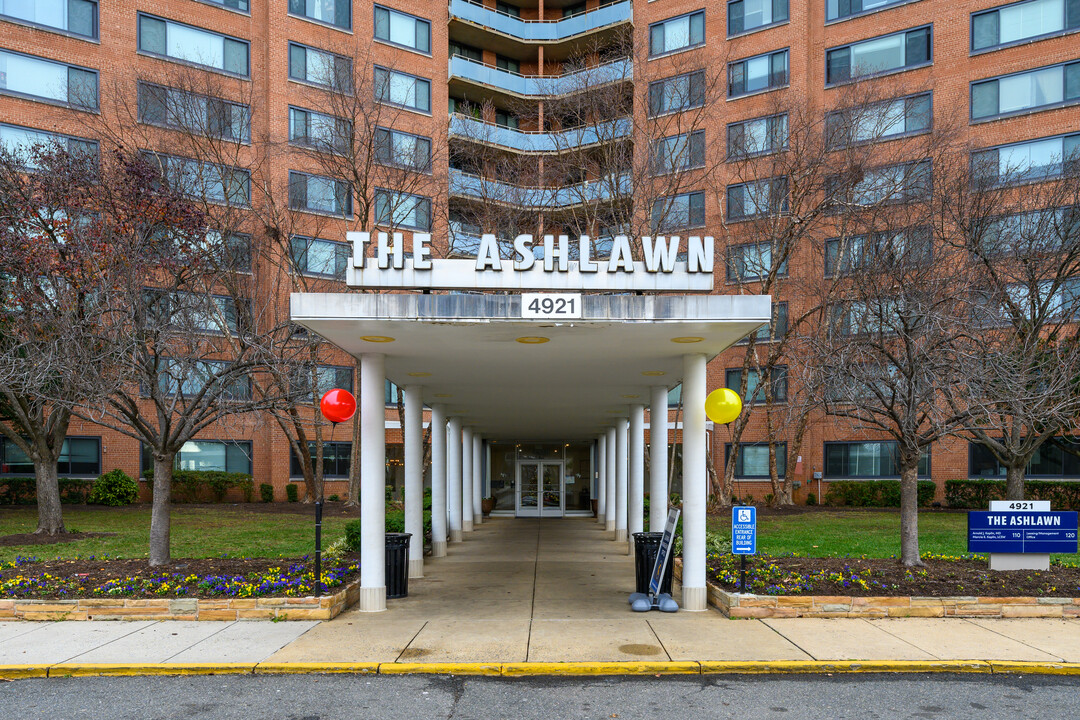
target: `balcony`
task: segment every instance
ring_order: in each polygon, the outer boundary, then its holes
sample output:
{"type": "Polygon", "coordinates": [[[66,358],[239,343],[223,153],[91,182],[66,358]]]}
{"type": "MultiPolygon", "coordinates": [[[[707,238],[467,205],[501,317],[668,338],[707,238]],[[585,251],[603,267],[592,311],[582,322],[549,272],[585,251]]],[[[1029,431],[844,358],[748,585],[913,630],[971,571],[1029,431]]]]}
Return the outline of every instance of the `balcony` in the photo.
{"type": "Polygon", "coordinates": [[[523,20],[467,0],[451,0],[449,11],[451,21],[457,20],[508,36],[519,41],[529,43],[553,43],[562,42],[601,29],[631,21],[633,12],[631,0],[623,0],[591,11],[555,21],[523,20]]]}
{"type": "Polygon", "coordinates": [[[602,179],[554,188],[524,187],[487,179],[451,167],[450,172],[450,195],[519,207],[541,210],[557,210],[568,209],[588,203],[609,201],[614,197],[628,196],[632,191],[629,175],[612,176],[602,179]]]}
{"type": "Polygon", "coordinates": [[[630,59],[622,59],[556,76],[526,76],[455,55],[449,61],[449,80],[483,85],[508,94],[520,97],[539,98],[584,91],[607,84],[632,81],[633,66],[630,59]]]}
{"type": "Polygon", "coordinates": [[[484,122],[466,115],[455,113],[450,116],[449,133],[451,137],[494,146],[505,149],[525,153],[553,153],[582,148],[628,138],[633,128],[630,118],[621,118],[594,125],[583,126],[553,133],[537,132],[528,132],[484,122]]]}

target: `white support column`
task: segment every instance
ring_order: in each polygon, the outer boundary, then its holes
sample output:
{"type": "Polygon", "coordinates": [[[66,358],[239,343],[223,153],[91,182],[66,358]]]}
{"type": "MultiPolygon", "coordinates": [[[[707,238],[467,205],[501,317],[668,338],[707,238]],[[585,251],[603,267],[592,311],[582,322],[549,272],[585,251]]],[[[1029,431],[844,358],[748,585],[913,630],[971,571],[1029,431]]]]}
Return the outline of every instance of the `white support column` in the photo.
{"type": "Polygon", "coordinates": [[[682,487],[683,509],[683,549],[682,608],[689,611],[703,611],[707,609],[705,544],[707,484],[706,475],[706,418],[704,406],[706,395],[706,357],[700,354],[684,355],[683,400],[683,482],[682,487]]]}
{"type": "Polygon", "coordinates": [[[606,520],[606,507],[607,487],[606,483],[607,471],[606,446],[607,437],[606,433],[599,436],[597,442],[597,468],[598,472],[597,481],[597,496],[598,500],[597,519],[598,523],[603,524],[606,520]]]}
{"type": "Polygon", "coordinates": [[[616,440],[617,431],[615,427],[609,427],[606,433],[606,498],[605,531],[614,532],[616,528],[616,440]]]}
{"type": "Polygon", "coordinates": [[[644,530],[644,405],[636,404],[631,406],[629,434],[628,517],[627,525],[628,539],[628,554],[634,555],[633,534],[644,530]]]}
{"type": "Polygon", "coordinates": [[[385,428],[385,355],[372,353],[360,355],[361,444],[360,465],[361,483],[360,492],[361,514],[361,576],[359,604],[360,611],[369,612],[385,611],[386,606],[385,561],[385,487],[386,479],[385,428]]]}
{"type": "Polygon", "coordinates": [[[446,556],[447,536],[447,497],[446,428],[445,407],[441,404],[433,404],[431,410],[431,465],[432,487],[432,557],[442,557],[446,556]]]}
{"type": "Polygon", "coordinates": [[[449,508],[449,540],[452,544],[462,542],[462,441],[461,422],[460,418],[454,417],[449,419],[447,435],[447,492],[449,508]]]}
{"type": "Polygon", "coordinates": [[[616,507],[615,530],[615,541],[624,543],[627,539],[628,497],[628,420],[620,417],[617,421],[616,460],[616,507]]]}
{"type": "Polygon", "coordinates": [[[483,463],[482,456],[483,446],[482,437],[478,434],[474,434],[472,441],[472,469],[473,473],[472,486],[472,502],[474,525],[479,525],[483,523],[482,508],[483,486],[483,475],[482,477],[483,463]]]}
{"type": "Polygon", "coordinates": [[[404,437],[405,515],[405,532],[411,534],[409,553],[409,578],[420,578],[424,577],[423,568],[423,412],[421,395],[422,387],[418,385],[407,385],[404,389],[404,437]]]}
{"type": "Polygon", "coordinates": [[[650,482],[649,486],[650,502],[650,511],[649,515],[650,531],[662,532],[666,521],[668,493],[667,483],[668,477],[668,389],[663,386],[654,386],[651,390],[650,423],[650,482]]]}
{"type": "Polygon", "coordinates": [[[462,475],[461,479],[462,491],[462,528],[465,533],[471,533],[474,529],[473,498],[473,433],[472,429],[467,427],[462,430],[461,448],[462,456],[462,475]]]}

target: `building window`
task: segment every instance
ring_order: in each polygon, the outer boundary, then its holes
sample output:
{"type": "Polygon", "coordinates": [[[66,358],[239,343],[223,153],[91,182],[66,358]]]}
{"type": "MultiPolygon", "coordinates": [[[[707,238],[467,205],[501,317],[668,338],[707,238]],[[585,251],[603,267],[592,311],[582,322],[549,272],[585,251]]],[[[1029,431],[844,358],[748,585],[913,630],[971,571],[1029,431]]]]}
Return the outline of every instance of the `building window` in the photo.
{"type": "Polygon", "coordinates": [[[247,105],[231,102],[218,98],[141,82],[138,86],[138,109],[140,122],[189,132],[199,135],[243,142],[250,142],[250,111],[247,105]]]}
{"type": "Polygon", "coordinates": [[[865,76],[907,69],[930,63],[932,56],[932,25],[879,37],[828,50],[826,54],[826,84],[833,84],[865,76]]]}
{"type": "Polygon", "coordinates": [[[228,296],[208,295],[176,291],[170,292],[148,288],[144,293],[144,302],[148,316],[158,326],[174,326],[200,333],[229,334],[237,332],[239,323],[236,300],[228,296]]]}
{"type": "Polygon", "coordinates": [[[827,22],[873,12],[909,2],[914,0],[826,0],[826,18],[827,22]]]}
{"type": "Polygon", "coordinates": [[[729,160],[744,158],[776,152],[788,148],[788,118],[786,113],[729,124],[727,128],[727,150],[729,160]]]}
{"type": "Polygon", "coordinates": [[[519,60],[496,54],[496,67],[501,70],[516,74],[520,74],[520,64],[519,60]]]}
{"type": "MultiPolygon", "coordinates": [[[[871,442],[827,442],[824,446],[824,475],[826,479],[873,479],[898,478],[900,474],[898,464],[898,445],[896,441],[873,441],[871,442]]],[[[930,453],[927,449],[922,451],[918,464],[918,476],[930,477],[930,453]]]]}
{"type": "Polygon", "coordinates": [[[705,134],[703,130],[662,138],[653,142],[652,165],[652,171],[659,174],[680,170],[703,167],[705,163],[705,134]]]}
{"type": "Polygon", "coordinates": [[[841,337],[894,334],[901,302],[892,298],[888,298],[874,303],[848,300],[837,303],[829,307],[830,324],[829,331],[841,337]]]}
{"type": "Polygon", "coordinates": [[[1080,133],[1076,134],[1039,139],[978,151],[972,153],[973,172],[982,183],[999,184],[1040,180],[1058,176],[1067,171],[1075,172],[1080,162],[1080,133]]]}
{"type": "Polygon", "coordinates": [[[681,383],[668,392],[668,407],[676,407],[681,403],[682,397],[682,385],[681,383]]]}
{"type": "Polygon", "coordinates": [[[430,229],[431,221],[431,200],[426,197],[381,189],[377,189],[375,193],[375,215],[376,223],[390,227],[403,227],[426,231],[430,229]]]}
{"type": "MultiPolygon", "coordinates": [[[[175,461],[175,469],[186,471],[216,471],[234,473],[252,474],[252,443],[248,441],[222,441],[192,440],[185,443],[177,454],[175,461]]],[[[150,447],[144,443],[141,446],[141,465],[143,473],[153,470],[153,459],[150,447]]]]}
{"type": "Polygon", "coordinates": [[[331,90],[348,94],[352,92],[352,60],[346,57],[293,43],[289,43],[289,78],[327,88],[331,90]]]}
{"type": "Polygon", "coordinates": [[[344,154],[349,151],[352,134],[352,126],[348,120],[300,108],[289,107],[289,138],[290,142],[312,148],[320,151],[344,154]]]}
{"type": "MultiPolygon", "coordinates": [[[[67,437],[62,444],[57,466],[58,476],[97,476],[101,474],[101,440],[97,437],[67,437]]],[[[35,476],[33,461],[13,442],[8,438],[0,436],[0,475],[35,476]]]]}
{"type": "Polygon", "coordinates": [[[786,302],[779,302],[773,304],[775,319],[775,323],[770,322],[744,338],[739,340],[736,344],[749,344],[750,337],[753,337],[755,343],[762,343],[776,341],[786,337],[788,330],[788,306],[786,302]]]}
{"type": "Polygon", "coordinates": [[[374,69],[375,77],[375,97],[377,101],[427,113],[430,113],[430,81],[419,77],[379,67],[374,69]]]}
{"type": "MultiPolygon", "coordinates": [[[[772,244],[767,242],[733,246],[728,248],[728,264],[726,275],[728,281],[737,281],[760,280],[765,279],[773,269],[772,252],[772,244]]],[[[775,270],[778,276],[787,276],[787,261],[785,258],[775,270]]]]}
{"type": "MultiPolygon", "coordinates": [[[[1080,440],[1072,437],[1056,437],[1047,441],[1036,450],[1025,469],[1025,475],[1030,478],[1071,479],[1080,478],[1080,440]]],[[[969,443],[969,476],[982,478],[1006,476],[1006,469],[997,459],[988,447],[974,441],[969,443]]]]}
{"type": "MultiPolygon", "coordinates": [[[[177,396],[193,400],[213,384],[221,384],[221,378],[229,374],[232,363],[218,360],[185,360],[177,358],[161,358],[158,369],[158,391],[165,396],[177,396]]],[[[231,377],[219,392],[210,392],[209,395],[225,400],[242,401],[251,399],[251,379],[245,375],[240,377],[231,377]]]]}
{"type": "Polygon", "coordinates": [[[931,233],[928,227],[919,226],[896,231],[878,232],[842,238],[830,238],[825,241],[825,277],[845,275],[865,269],[878,268],[906,263],[923,263],[930,260],[932,250],[931,233]]]}
{"type": "Polygon", "coordinates": [[[483,62],[482,51],[478,48],[452,40],[449,44],[449,54],[451,58],[458,56],[477,62],[483,62]]]}
{"type": "Polygon", "coordinates": [[[293,402],[312,403],[318,398],[331,389],[342,389],[352,392],[353,388],[354,367],[346,367],[319,365],[314,368],[315,378],[315,385],[313,390],[312,366],[297,366],[290,374],[290,397],[293,402]]]}
{"type": "Polygon", "coordinates": [[[650,41],[650,56],[653,57],[705,44],[704,28],[705,14],[703,10],[649,25],[650,41]]]}
{"type": "MultiPolygon", "coordinates": [[[[1046,308],[1046,317],[1058,320],[1066,319],[1073,320],[1080,316],[1080,278],[1067,280],[1057,284],[1050,280],[1031,283],[1017,283],[1006,286],[1005,291],[1013,303],[1021,308],[1025,315],[1040,310],[1027,310],[1027,308],[1046,308]],[[1031,297],[1033,288],[1036,298],[1031,297]]],[[[1000,307],[999,317],[1003,320],[1010,316],[1005,307],[1000,307]]]]}
{"type": "Polygon", "coordinates": [[[376,161],[384,165],[404,168],[421,172],[429,172],[431,168],[431,139],[387,128],[377,127],[375,131],[374,143],[376,161]]]}
{"type": "Polygon", "coordinates": [[[138,17],[138,50],[167,58],[183,61],[245,77],[249,77],[249,43],[243,40],[140,13],[138,17]]]}
{"type": "Polygon", "coordinates": [[[651,223],[654,232],[662,232],[703,226],[705,222],[705,198],[703,192],[690,192],[657,199],[653,202],[651,223]]]}
{"type": "MultiPolygon", "coordinates": [[[[746,479],[767,479],[771,478],[769,466],[769,443],[740,443],[735,466],[734,477],[746,479]]],[[[778,478],[784,478],[786,471],[786,460],[787,446],[786,442],[774,443],[778,478]]],[[[730,461],[732,449],[732,443],[725,443],[725,463],[730,461]]]]}
{"type": "Polygon", "coordinates": [[[21,161],[24,167],[30,170],[37,169],[32,152],[36,146],[58,147],[74,156],[96,159],[99,151],[97,142],[34,129],[4,124],[0,124],[0,147],[21,161]]]}
{"type": "Polygon", "coordinates": [[[837,177],[826,178],[827,193],[837,199],[840,204],[832,210],[839,211],[844,206],[856,205],[871,206],[883,203],[897,203],[912,202],[927,197],[931,189],[932,179],[930,160],[898,164],[867,170],[858,181],[852,185],[844,187],[844,179],[837,177]]]}
{"type": "Polygon", "coordinates": [[[351,0],[289,0],[289,13],[298,16],[335,26],[346,30],[350,29],[352,24],[351,8],[351,0]]]}
{"type": "Polygon", "coordinates": [[[1007,45],[1052,35],[1056,33],[1080,29],[1080,8],[1074,0],[1028,0],[972,15],[971,26],[971,47],[973,51],[1007,45]]]}
{"type": "Polygon", "coordinates": [[[912,135],[928,131],[932,120],[930,92],[913,96],[885,101],[829,113],[826,118],[826,133],[830,147],[842,147],[863,142],[881,141],[906,135],[912,135]]]}
{"type": "Polygon", "coordinates": [[[163,180],[175,190],[190,197],[217,203],[245,206],[250,206],[250,172],[244,169],[147,152],[143,154],[151,162],[156,164],[162,173],[163,180]]]}
{"type": "Polygon", "coordinates": [[[519,129],[519,120],[517,116],[501,110],[496,110],[495,115],[495,121],[496,125],[513,129],[519,129]]]}
{"type": "Polygon", "coordinates": [[[1052,66],[973,83],[971,87],[971,118],[975,120],[1008,115],[1080,102],[1080,61],[1075,61],[1067,64],[1052,66]]]}
{"type": "Polygon", "coordinates": [[[431,44],[430,22],[417,17],[376,5],[374,9],[375,37],[385,42],[419,51],[426,54],[430,54],[431,44]]]}
{"type": "Polygon", "coordinates": [[[705,101],[705,75],[703,70],[683,74],[650,83],[649,88],[649,105],[650,115],[655,116],[703,106],[705,101]]]}
{"type": "Polygon", "coordinates": [[[1037,210],[994,217],[987,222],[979,239],[979,243],[988,255],[1004,255],[1016,249],[1026,252],[1031,249],[1040,249],[1048,253],[1080,243],[1080,207],[1072,206],[1037,210]]]}
{"type": "Polygon", "coordinates": [[[734,97],[781,87],[788,84],[789,50],[784,50],[749,58],[728,64],[728,97],[734,97]]]}
{"type": "Polygon", "coordinates": [[[399,387],[394,383],[386,379],[384,386],[384,404],[387,406],[396,406],[398,402],[399,392],[399,387]]]}
{"type": "MultiPolygon", "coordinates": [[[[771,376],[772,394],[771,402],[767,397],[765,383],[760,382],[759,371],[755,369],[750,370],[747,377],[746,401],[755,404],[763,404],[768,402],[777,403],[787,402],[788,379],[786,366],[775,366],[767,375],[771,376]]],[[[725,377],[725,386],[738,394],[741,384],[742,368],[731,368],[726,370],[725,377]]]]}
{"type": "MultiPolygon", "coordinates": [[[[501,0],[496,0],[496,12],[516,18],[520,18],[520,8],[514,5],[504,2],[501,0]]],[[[564,8],[564,17],[567,17],[566,12],[567,8],[564,8]]]]}
{"type": "Polygon", "coordinates": [[[352,217],[352,198],[349,183],[345,181],[318,175],[312,175],[289,170],[289,201],[291,209],[348,217],[352,217]]]}
{"type": "Polygon", "coordinates": [[[346,271],[351,255],[351,247],[346,243],[293,235],[290,239],[290,251],[291,259],[297,271],[304,275],[329,278],[342,281],[345,279],[346,271]]]}
{"type": "Polygon", "coordinates": [[[0,17],[7,19],[58,30],[75,35],[96,39],[98,35],[98,5],[97,1],[79,0],[0,0],[0,17]]]}
{"type": "Polygon", "coordinates": [[[735,35],[787,21],[789,16],[789,7],[788,0],[732,0],[727,4],[728,37],[735,35]]]}
{"type": "Polygon", "coordinates": [[[788,195],[786,178],[772,178],[727,186],[727,216],[730,221],[735,221],[780,214],[788,211],[788,195]]]}
{"type": "MultiPolygon", "coordinates": [[[[333,442],[323,441],[323,477],[328,478],[345,478],[349,477],[352,446],[352,442],[333,442]]],[[[300,459],[296,457],[295,453],[290,452],[290,477],[303,477],[303,469],[300,459]]],[[[316,456],[316,443],[312,440],[308,445],[313,468],[316,456]]]]}
{"type": "Polygon", "coordinates": [[[67,65],[0,49],[0,92],[60,103],[78,108],[94,109],[98,108],[98,75],[96,71],[67,65]]]}

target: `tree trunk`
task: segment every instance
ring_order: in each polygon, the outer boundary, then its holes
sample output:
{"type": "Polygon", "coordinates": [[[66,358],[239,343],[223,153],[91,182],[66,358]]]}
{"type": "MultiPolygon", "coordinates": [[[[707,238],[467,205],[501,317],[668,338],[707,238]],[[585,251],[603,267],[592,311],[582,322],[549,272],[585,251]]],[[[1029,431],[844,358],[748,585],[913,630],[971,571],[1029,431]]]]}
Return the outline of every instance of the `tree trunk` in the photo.
{"type": "Polygon", "coordinates": [[[1025,465],[1019,466],[1010,466],[1006,468],[1006,500],[1021,500],[1025,499],[1025,465]]]}
{"type": "Polygon", "coordinates": [[[901,477],[900,483],[901,497],[900,519],[901,525],[901,563],[906,567],[919,566],[924,564],[921,560],[919,546],[918,525],[917,471],[918,454],[911,458],[900,457],[901,477]]]}
{"type": "Polygon", "coordinates": [[[786,467],[785,475],[782,479],[779,475],[777,457],[778,459],[776,442],[770,442],[769,447],[769,455],[770,477],[774,498],[773,503],[774,507],[788,506],[793,504],[791,483],[790,478],[789,471],[786,467]]]}
{"type": "Polygon", "coordinates": [[[171,506],[171,487],[176,453],[163,453],[154,452],[153,496],[150,535],[150,554],[149,565],[156,566],[167,564],[170,560],[171,506]]]}
{"type": "Polygon", "coordinates": [[[359,505],[360,473],[360,441],[361,437],[360,416],[358,411],[352,419],[352,443],[350,457],[349,479],[347,495],[345,507],[354,507],[359,505]]]}
{"type": "Polygon", "coordinates": [[[34,533],[53,536],[65,532],[61,508],[56,461],[35,461],[36,492],[38,512],[38,524],[34,533]]]}

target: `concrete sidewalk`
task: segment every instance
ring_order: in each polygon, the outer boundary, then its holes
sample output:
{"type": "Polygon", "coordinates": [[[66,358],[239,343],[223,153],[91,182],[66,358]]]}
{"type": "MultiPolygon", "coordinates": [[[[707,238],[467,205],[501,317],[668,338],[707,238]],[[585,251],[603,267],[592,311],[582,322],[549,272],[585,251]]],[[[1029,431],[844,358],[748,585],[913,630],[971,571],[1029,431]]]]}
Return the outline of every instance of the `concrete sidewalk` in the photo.
{"type": "Polygon", "coordinates": [[[430,669],[454,670],[442,664],[594,663],[593,672],[618,662],[633,670],[698,667],[700,663],[750,663],[743,671],[791,668],[840,670],[834,663],[849,661],[891,664],[892,669],[960,669],[965,661],[1034,663],[1045,670],[1074,671],[1065,664],[1080,663],[1080,620],[916,618],[894,619],[800,619],[730,620],[715,612],[632,613],[626,600],[633,587],[633,566],[622,545],[607,540],[607,534],[590,519],[534,520],[499,518],[483,523],[445,558],[428,560],[425,579],[411,581],[409,598],[388,601],[388,612],[371,614],[349,611],[329,622],[0,622],[0,665],[34,666],[118,664],[129,666],[236,663],[249,669],[260,662],[281,669],[316,670],[312,663],[384,665],[378,671],[406,670],[425,663],[430,669]]]}

